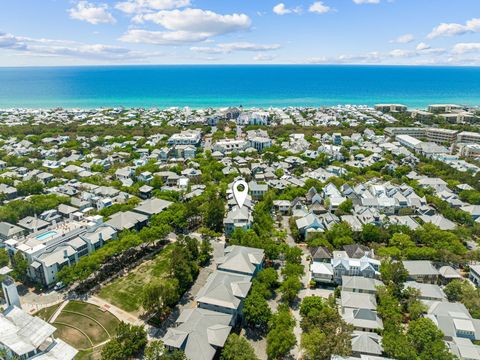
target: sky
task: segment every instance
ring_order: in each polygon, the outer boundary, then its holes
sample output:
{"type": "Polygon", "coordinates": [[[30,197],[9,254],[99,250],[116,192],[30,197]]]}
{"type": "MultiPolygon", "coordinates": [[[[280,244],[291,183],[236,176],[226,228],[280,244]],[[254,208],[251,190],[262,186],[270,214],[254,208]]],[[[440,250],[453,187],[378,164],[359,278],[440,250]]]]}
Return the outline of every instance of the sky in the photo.
{"type": "Polygon", "coordinates": [[[480,0],[219,0],[0,0],[0,66],[47,66],[149,64],[354,64],[480,66],[480,0]]]}

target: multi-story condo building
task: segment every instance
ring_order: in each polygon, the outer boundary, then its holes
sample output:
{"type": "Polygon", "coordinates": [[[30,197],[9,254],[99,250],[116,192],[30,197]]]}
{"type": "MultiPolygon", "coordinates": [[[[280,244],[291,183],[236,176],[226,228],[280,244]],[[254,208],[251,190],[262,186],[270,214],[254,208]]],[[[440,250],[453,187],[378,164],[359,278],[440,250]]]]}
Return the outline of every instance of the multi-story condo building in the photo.
{"type": "Polygon", "coordinates": [[[428,106],[428,112],[435,113],[449,113],[456,110],[460,110],[461,108],[460,106],[452,104],[433,104],[428,106]]]}
{"type": "Polygon", "coordinates": [[[480,157],[480,144],[463,144],[458,146],[460,156],[467,158],[476,158],[480,157]]]}
{"type": "Polygon", "coordinates": [[[407,106],[400,104],[379,104],[375,105],[375,110],[380,111],[385,113],[394,112],[406,112],[407,110],[407,106]]]}
{"type": "Polygon", "coordinates": [[[173,134],[168,140],[168,144],[171,145],[191,145],[198,146],[200,142],[201,138],[201,132],[198,130],[185,130],[180,133],[176,134],[173,134]]]}
{"type": "Polygon", "coordinates": [[[467,143],[480,144],[480,133],[464,131],[457,134],[457,139],[456,139],[458,143],[467,143]]]}
{"type": "Polygon", "coordinates": [[[54,284],[57,280],[57,273],[65,266],[75,264],[80,258],[93,252],[104,245],[109,240],[116,238],[117,232],[113,227],[103,224],[101,217],[92,217],[79,220],[68,220],[54,224],[43,230],[34,232],[26,236],[16,239],[7,240],[5,243],[6,248],[10,255],[20,252],[29,263],[28,276],[33,280],[47,286],[54,284]]]}
{"type": "Polygon", "coordinates": [[[449,129],[437,128],[428,128],[427,127],[426,132],[427,139],[433,142],[438,143],[451,143],[455,142],[458,131],[449,129]]]}

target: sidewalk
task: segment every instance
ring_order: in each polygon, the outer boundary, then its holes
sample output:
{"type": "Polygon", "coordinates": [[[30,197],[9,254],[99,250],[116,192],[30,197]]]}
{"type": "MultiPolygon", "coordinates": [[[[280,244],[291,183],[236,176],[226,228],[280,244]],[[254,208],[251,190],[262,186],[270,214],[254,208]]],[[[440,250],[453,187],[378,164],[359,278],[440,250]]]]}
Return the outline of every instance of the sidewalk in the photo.
{"type": "Polygon", "coordinates": [[[96,296],[90,296],[86,301],[89,303],[96,305],[110,312],[114,315],[120,320],[134,325],[146,325],[142,320],[127,312],[111,304],[96,296]]]}
{"type": "Polygon", "coordinates": [[[57,318],[59,316],[61,312],[69,302],[69,300],[66,300],[61,304],[52,316],[48,321],[53,324],[57,318]]]}

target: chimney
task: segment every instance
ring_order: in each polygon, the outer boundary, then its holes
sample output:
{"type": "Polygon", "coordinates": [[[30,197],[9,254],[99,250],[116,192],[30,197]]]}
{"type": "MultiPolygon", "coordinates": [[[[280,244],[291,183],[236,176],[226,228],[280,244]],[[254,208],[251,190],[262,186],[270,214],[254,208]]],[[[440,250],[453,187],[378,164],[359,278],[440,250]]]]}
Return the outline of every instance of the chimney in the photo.
{"type": "Polygon", "coordinates": [[[68,258],[68,253],[66,248],[64,251],[64,257],[65,259],[68,258]]]}

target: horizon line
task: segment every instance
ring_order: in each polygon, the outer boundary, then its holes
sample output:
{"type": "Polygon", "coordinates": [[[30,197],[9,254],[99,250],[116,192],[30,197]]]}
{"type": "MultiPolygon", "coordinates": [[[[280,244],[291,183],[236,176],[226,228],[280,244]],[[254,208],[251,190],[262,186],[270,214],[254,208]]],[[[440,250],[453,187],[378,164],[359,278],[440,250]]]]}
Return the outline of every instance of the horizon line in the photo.
{"type": "Polygon", "coordinates": [[[90,64],[68,65],[28,65],[6,66],[0,65],[0,69],[16,69],[39,68],[56,68],[97,67],[166,67],[181,67],[196,66],[200,67],[229,66],[249,66],[253,67],[282,66],[305,66],[310,67],[332,66],[347,67],[351,66],[360,67],[422,67],[426,68],[430,67],[445,68],[480,68],[480,65],[463,65],[457,64],[453,65],[441,64],[361,64],[353,63],[349,64],[331,63],[267,63],[261,63],[257,64],[251,63],[229,63],[207,64],[202,63],[182,64],[134,64],[90,64]]]}

